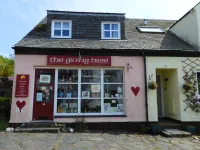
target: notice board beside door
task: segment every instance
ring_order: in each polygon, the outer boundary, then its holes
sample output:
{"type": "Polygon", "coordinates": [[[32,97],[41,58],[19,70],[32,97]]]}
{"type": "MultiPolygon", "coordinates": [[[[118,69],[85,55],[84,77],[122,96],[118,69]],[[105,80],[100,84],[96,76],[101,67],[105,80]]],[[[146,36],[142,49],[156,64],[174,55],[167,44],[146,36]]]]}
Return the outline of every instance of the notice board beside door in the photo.
{"type": "Polygon", "coordinates": [[[16,84],[15,93],[15,97],[28,97],[29,85],[29,75],[22,74],[18,74],[16,77],[16,84]]]}

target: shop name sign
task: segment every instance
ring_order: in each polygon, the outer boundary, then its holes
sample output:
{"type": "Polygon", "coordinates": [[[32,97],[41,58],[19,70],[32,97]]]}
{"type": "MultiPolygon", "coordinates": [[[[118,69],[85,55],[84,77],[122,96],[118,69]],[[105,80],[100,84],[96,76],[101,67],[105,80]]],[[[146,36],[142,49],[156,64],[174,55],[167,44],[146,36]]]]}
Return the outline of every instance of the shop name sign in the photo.
{"type": "Polygon", "coordinates": [[[29,75],[19,74],[16,76],[16,86],[15,93],[15,97],[28,97],[29,82],[29,75]]]}
{"type": "Polygon", "coordinates": [[[93,66],[111,66],[111,56],[83,56],[80,58],[77,57],[79,56],[56,56],[50,55],[48,56],[47,57],[47,65],[68,65],[68,66],[72,65],[76,65],[93,66]]]}

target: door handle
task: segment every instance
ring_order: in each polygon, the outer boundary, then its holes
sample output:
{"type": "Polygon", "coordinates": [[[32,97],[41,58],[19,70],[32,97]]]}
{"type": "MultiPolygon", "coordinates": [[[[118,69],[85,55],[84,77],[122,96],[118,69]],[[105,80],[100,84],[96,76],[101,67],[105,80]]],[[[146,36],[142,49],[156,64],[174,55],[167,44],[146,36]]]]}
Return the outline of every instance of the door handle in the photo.
{"type": "Polygon", "coordinates": [[[45,103],[42,103],[43,106],[45,106],[45,103]]]}

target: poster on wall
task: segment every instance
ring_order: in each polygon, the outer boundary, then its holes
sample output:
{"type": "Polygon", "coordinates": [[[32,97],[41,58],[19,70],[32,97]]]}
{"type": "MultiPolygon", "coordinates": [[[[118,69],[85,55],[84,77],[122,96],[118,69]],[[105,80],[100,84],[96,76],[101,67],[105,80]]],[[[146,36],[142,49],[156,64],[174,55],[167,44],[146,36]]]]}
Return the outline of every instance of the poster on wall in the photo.
{"type": "Polygon", "coordinates": [[[51,75],[42,75],[41,73],[39,82],[42,83],[50,83],[51,79],[51,75]]]}
{"type": "Polygon", "coordinates": [[[16,76],[16,84],[15,93],[15,97],[28,97],[29,82],[29,75],[19,74],[17,75],[16,76]]]}
{"type": "Polygon", "coordinates": [[[37,93],[36,96],[36,101],[42,101],[42,99],[43,93],[37,93]]]}

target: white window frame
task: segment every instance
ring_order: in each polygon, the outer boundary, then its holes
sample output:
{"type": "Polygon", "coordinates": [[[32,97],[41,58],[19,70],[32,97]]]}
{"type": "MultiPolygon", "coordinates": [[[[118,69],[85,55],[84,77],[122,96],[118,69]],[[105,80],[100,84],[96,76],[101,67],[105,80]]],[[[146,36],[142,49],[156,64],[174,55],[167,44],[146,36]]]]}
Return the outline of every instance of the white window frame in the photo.
{"type": "Polygon", "coordinates": [[[101,25],[101,39],[121,39],[121,27],[120,22],[102,22],[101,25]],[[112,24],[118,24],[118,30],[112,30],[111,27],[112,24]],[[118,31],[118,37],[111,37],[112,35],[112,31],[118,31]],[[110,24],[110,30],[104,30],[104,24],[110,24]],[[110,37],[104,37],[104,31],[110,31],[110,37]]]}
{"type": "Polygon", "coordinates": [[[72,36],[72,21],[70,20],[52,20],[51,29],[51,38],[71,38],[72,36]],[[54,31],[55,27],[54,29],[55,22],[60,22],[61,24],[61,29],[60,27],[61,32],[61,36],[58,36],[54,35],[54,31]],[[69,36],[62,36],[62,31],[64,30],[63,27],[63,23],[69,23],[69,36]]]}
{"type": "MultiPolygon", "coordinates": [[[[75,69],[76,70],[78,70],[78,108],[78,113],[57,113],[57,102],[58,96],[57,98],[58,82],[58,71],[59,69],[63,69],[68,70],[66,69],[73,70],[74,70],[73,68],[56,68],[55,71],[55,83],[54,100],[54,116],[84,116],[82,115],[89,116],[112,116],[125,115],[126,109],[125,104],[125,82],[124,77],[125,73],[123,68],[87,68],[79,68],[75,69]],[[81,83],[82,85],[81,78],[81,70],[101,70],[101,82],[99,83],[82,83],[85,84],[100,84],[101,86],[101,98],[98,99],[101,99],[101,112],[97,113],[81,113],[81,99],[82,101],[81,94],[81,83]],[[124,111],[124,112],[106,113],[104,111],[104,99],[123,99],[124,111]],[[117,98],[116,97],[112,98],[105,98],[104,95],[104,85],[106,84],[119,84],[123,85],[123,97],[117,98]],[[106,70],[122,70],[123,72],[123,83],[106,83],[104,82],[103,71],[106,70]]],[[[67,99],[72,99],[77,99],[77,98],[68,98],[67,99]]],[[[62,98],[60,98],[58,99],[62,99],[62,98]]],[[[63,98],[64,99],[66,99],[66,98],[63,98]]],[[[64,84],[63,82],[62,84],[64,84]]],[[[70,84],[72,84],[71,82],[70,84]]],[[[95,99],[94,97],[93,99],[95,99]]]]}

